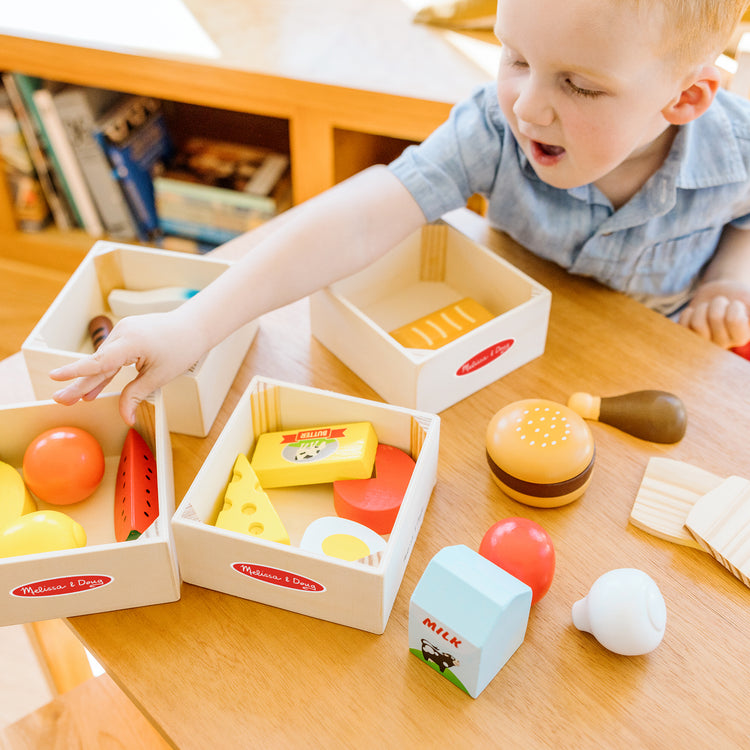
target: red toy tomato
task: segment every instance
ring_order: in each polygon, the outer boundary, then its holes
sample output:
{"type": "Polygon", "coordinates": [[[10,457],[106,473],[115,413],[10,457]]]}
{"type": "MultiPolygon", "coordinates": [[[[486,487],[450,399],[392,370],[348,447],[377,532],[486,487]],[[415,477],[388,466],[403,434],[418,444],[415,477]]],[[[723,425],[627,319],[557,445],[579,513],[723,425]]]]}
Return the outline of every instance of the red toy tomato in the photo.
{"type": "Polygon", "coordinates": [[[555,565],[555,553],[551,538],[541,526],[531,520],[520,517],[510,517],[495,523],[484,535],[479,550],[480,554],[532,588],[532,605],[540,600],[547,592],[552,582],[555,565]]]}
{"type": "Polygon", "coordinates": [[[23,475],[28,488],[41,500],[57,505],[73,504],[86,498],[96,490],[104,476],[105,462],[101,446],[91,434],[79,428],[66,426],[50,429],[37,436],[27,447],[23,460],[23,475]]]}

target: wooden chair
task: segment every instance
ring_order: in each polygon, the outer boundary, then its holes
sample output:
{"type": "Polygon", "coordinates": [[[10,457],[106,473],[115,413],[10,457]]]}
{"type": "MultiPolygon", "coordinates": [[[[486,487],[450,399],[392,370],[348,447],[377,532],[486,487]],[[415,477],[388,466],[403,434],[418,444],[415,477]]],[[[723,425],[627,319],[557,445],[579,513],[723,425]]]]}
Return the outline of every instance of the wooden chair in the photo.
{"type": "Polygon", "coordinates": [[[72,747],[81,750],[165,750],[173,746],[166,742],[128,698],[107,675],[88,679],[0,732],[0,747],[4,750],[67,750],[72,747]]]}

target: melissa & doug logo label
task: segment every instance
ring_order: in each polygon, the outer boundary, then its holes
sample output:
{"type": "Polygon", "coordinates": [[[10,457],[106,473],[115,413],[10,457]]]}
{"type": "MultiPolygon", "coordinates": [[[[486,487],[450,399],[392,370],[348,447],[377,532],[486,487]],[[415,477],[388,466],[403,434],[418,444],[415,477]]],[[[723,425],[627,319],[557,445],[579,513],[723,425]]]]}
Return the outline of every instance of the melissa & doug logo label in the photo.
{"type": "Polygon", "coordinates": [[[468,360],[458,368],[455,374],[461,376],[469,374],[489,364],[508,351],[514,345],[515,340],[511,338],[496,343],[478,353],[468,360]]]}
{"type": "Polygon", "coordinates": [[[85,574],[76,576],[69,576],[40,580],[23,584],[10,591],[10,595],[22,598],[32,598],[60,596],[85,592],[108,585],[114,580],[110,575],[102,575],[85,574]]]}
{"type": "Polygon", "coordinates": [[[325,586],[307,577],[284,570],[268,566],[244,562],[236,562],[231,565],[232,569],[241,574],[272,585],[310,593],[318,593],[326,591],[325,586]]]}

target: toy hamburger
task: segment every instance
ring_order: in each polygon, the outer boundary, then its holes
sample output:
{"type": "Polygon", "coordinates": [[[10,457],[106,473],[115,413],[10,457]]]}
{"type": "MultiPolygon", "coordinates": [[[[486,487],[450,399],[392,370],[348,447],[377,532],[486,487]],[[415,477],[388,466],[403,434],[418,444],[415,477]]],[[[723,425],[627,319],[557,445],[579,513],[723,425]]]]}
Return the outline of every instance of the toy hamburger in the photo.
{"type": "Polygon", "coordinates": [[[486,436],[487,458],[494,480],[507,495],[525,504],[537,507],[558,507],[571,502],[582,495],[590,482],[594,461],[595,450],[592,433],[583,418],[566,406],[546,399],[527,399],[511,403],[496,413],[489,423],[486,436]]]}

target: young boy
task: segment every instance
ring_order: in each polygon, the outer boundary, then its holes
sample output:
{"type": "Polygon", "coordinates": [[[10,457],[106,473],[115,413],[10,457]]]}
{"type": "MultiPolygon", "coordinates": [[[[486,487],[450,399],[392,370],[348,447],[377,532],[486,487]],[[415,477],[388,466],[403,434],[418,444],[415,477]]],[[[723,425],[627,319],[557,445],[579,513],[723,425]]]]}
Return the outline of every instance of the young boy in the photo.
{"type": "Polygon", "coordinates": [[[94,355],[51,372],[53,380],[79,379],[54,395],[61,404],[95,397],[123,365],[134,363],[140,374],[123,390],[120,406],[124,420],[132,424],[137,402],[193,364],[200,356],[246,322],[362,269],[426,222],[464,204],[474,192],[489,197],[488,220],[533,251],[576,273],[591,276],[670,315],[683,308],[678,320],[723,347],[743,345],[750,337],[750,208],[750,104],[719,89],[719,74],[713,63],[731,35],[748,0],[499,0],[496,31],[503,48],[497,83],[484,88],[454,109],[449,120],[420,146],[410,148],[389,167],[373,167],[222,247],[221,253],[240,258],[219,279],[171,313],[124,318],[94,355]]]}

